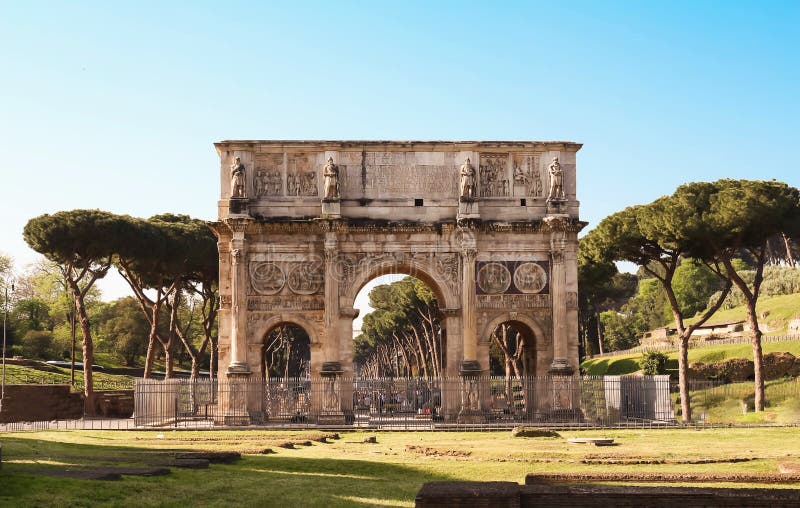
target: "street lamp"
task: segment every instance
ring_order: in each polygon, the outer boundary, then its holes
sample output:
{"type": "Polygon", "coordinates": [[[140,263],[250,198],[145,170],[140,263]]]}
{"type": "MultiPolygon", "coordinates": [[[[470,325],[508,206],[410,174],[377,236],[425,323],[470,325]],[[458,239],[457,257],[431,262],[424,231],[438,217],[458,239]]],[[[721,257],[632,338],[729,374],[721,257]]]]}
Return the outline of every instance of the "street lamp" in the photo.
{"type": "MultiPolygon", "coordinates": [[[[6,371],[6,345],[7,331],[8,309],[8,283],[7,281],[5,288],[3,327],[2,356],[2,382],[0,385],[0,412],[2,412],[2,405],[5,397],[6,371]]],[[[14,283],[10,281],[12,293],[14,290],[14,283]]]]}

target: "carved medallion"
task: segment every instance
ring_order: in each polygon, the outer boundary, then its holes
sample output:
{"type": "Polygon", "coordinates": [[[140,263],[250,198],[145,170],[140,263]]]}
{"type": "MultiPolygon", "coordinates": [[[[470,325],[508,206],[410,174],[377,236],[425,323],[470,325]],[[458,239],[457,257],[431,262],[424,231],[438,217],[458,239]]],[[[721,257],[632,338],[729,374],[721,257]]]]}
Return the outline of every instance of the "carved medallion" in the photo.
{"type": "Polygon", "coordinates": [[[288,285],[292,292],[302,295],[308,295],[316,293],[322,288],[324,281],[324,275],[320,270],[318,264],[307,262],[298,264],[289,272],[288,281],[288,285]]]}
{"type": "Polygon", "coordinates": [[[514,283],[518,290],[523,293],[539,293],[545,286],[547,282],[547,275],[545,271],[540,265],[530,262],[522,264],[516,268],[514,275],[514,283]]]}
{"type": "Polygon", "coordinates": [[[505,266],[499,263],[492,262],[486,264],[481,267],[477,275],[477,281],[478,285],[483,292],[489,294],[496,294],[506,292],[510,286],[511,282],[511,274],[505,266]]]}
{"type": "Polygon", "coordinates": [[[252,288],[259,294],[270,295],[276,294],[282,289],[286,282],[286,277],[282,269],[274,263],[268,262],[250,262],[250,280],[252,288]]]}

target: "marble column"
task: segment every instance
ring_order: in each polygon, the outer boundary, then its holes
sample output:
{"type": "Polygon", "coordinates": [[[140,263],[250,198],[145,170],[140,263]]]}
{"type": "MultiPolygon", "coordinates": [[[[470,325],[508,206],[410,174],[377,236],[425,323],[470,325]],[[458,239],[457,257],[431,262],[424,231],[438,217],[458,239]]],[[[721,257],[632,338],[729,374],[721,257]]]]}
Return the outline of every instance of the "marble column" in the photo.
{"type": "Polygon", "coordinates": [[[462,371],[480,371],[481,367],[477,360],[477,347],[478,343],[477,330],[477,301],[475,285],[476,275],[476,242],[474,232],[465,231],[462,246],[462,336],[463,345],[462,371]]]}
{"type": "Polygon", "coordinates": [[[324,320],[326,337],[325,336],[323,368],[327,364],[339,361],[339,338],[338,333],[340,326],[339,291],[339,282],[336,267],[338,252],[338,239],[335,231],[326,231],[324,242],[325,270],[324,320]]]}
{"type": "Polygon", "coordinates": [[[231,330],[230,362],[227,371],[228,375],[235,374],[250,374],[247,355],[247,277],[245,225],[241,224],[231,225],[233,236],[231,243],[231,308],[230,312],[231,330]]]}
{"type": "Polygon", "coordinates": [[[220,396],[224,409],[223,424],[228,425],[250,425],[248,406],[248,378],[252,375],[247,359],[247,286],[248,282],[247,263],[247,248],[245,234],[249,220],[245,219],[230,219],[228,225],[233,233],[230,252],[231,270],[231,297],[230,320],[231,324],[230,345],[230,360],[226,374],[226,382],[219,384],[220,396]]]}
{"type": "Polygon", "coordinates": [[[551,269],[550,291],[551,295],[552,315],[553,350],[554,354],[552,363],[549,370],[551,374],[564,375],[573,374],[574,366],[570,365],[568,353],[568,328],[566,320],[567,315],[566,272],[564,257],[566,245],[565,237],[568,218],[561,215],[552,215],[544,218],[551,231],[551,247],[550,251],[551,269]]]}

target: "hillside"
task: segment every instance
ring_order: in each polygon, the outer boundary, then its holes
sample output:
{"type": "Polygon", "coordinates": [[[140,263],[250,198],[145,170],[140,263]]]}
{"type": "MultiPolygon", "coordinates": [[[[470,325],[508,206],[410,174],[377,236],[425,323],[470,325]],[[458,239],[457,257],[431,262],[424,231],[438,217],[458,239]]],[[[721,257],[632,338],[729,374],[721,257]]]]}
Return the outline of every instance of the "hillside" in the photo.
{"type": "MultiPolygon", "coordinates": [[[[800,293],[760,298],[756,308],[759,315],[759,324],[766,335],[778,335],[787,334],[788,323],[793,319],[800,319],[800,293]]],[[[709,324],[742,321],[746,320],[746,310],[744,306],[738,306],[733,308],[719,311],[712,316],[708,322],[709,324]]],[[[694,317],[686,320],[687,325],[696,322],[698,318],[694,317]]],[[[669,325],[675,327],[674,322],[669,325]]]]}
{"type": "MultiPolygon", "coordinates": [[[[591,359],[584,361],[581,365],[587,375],[618,375],[631,374],[640,370],[638,361],[642,356],[641,352],[633,354],[602,358],[591,359]]],[[[753,356],[750,344],[729,345],[702,347],[689,350],[689,362],[700,362],[709,363],[721,361],[731,358],[743,358],[752,360],[753,356]]],[[[775,352],[788,352],[796,356],[800,356],[800,339],[791,341],[763,343],[762,347],[764,354],[775,352]]],[[[667,369],[677,369],[677,351],[667,352],[669,359],[667,369]]]]}

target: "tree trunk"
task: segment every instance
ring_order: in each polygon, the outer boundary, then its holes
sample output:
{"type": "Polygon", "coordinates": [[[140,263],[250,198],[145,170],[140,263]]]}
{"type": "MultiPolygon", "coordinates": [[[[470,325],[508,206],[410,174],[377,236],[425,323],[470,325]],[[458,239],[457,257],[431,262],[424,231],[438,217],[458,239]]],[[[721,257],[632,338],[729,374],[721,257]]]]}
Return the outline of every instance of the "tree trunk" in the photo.
{"type": "Polygon", "coordinates": [[[90,325],[82,293],[79,288],[76,282],[70,281],[72,287],[79,323],[83,337],[82,346],[84,381],[84,387],[85,407],[89,415],[94,415],[93,392],[93,373],[92,368],[94,357],[94,351],[90,325]]]}
{"type": "Polygon", "coordinates": [[[688,385],[688,347],[689,337],[682,337],[680,339],[678,364],[679,376],[679,390],[680,394],[682,419],[684,424],[691,423],[692,419],[691,409],[688,385]]]}
{"type": "Polygon", "coordinates": [[[172,342],[170,339],[167,343],[163,344],[163,348],[165,361],[165,379],[171,379],[174,374],[174,359],[172,351],[172,342]]]}
{"type": "Polygon", "coordinates": [[[758,322],[756,311],[756,302],[748,299],[746,303],[747,315],[747,321],[751,331],[751,342],[754,359],[754,377],[755,399],[754,403],[755,411],[764,411],[765,407],[765,389],[763,363],[763,353],[761,340],[762,334],[758,322]]]}
{"type": "Polygon", "coordinates": [[[155,354],[155,341],[152,339],[148,341],[148,345],[146,354],[144,370],[143,374],[143,378],[147,379],[151,377],[153,363],[155,354]]]}
{"type": "Polygon", "coordinates": [[[595,314],[596,324],[597,328],[597,332],[598,350],[600,355],[604,354],[603,347],[603,338],[601,320],[600,322],[599,314],[595,314]]]}
{"type": "Polygon", "coordinates": [[[786,255],[787,262],[789,266],[794,267],[795,263],[792,252],[790,240],[786,234],[782,234],[782,238],[784,243],[786,255]]]}

